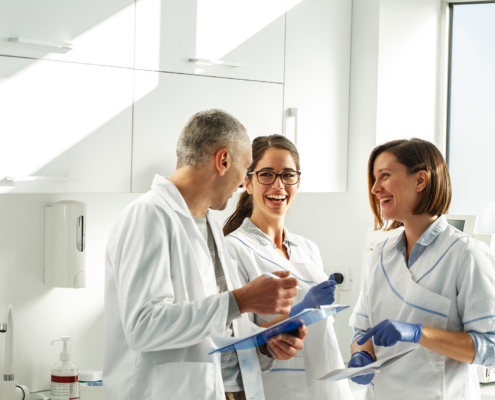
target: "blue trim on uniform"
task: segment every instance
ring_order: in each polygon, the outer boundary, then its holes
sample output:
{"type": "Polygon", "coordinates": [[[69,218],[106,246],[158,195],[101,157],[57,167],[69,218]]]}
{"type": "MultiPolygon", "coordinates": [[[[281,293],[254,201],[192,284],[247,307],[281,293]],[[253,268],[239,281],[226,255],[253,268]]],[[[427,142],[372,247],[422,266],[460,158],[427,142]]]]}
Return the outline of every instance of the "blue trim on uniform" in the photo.
{"type": "Polygon", "coordinates": [[[415,282],[418,283],[436,267],[441,260],[455,243],[459,240],[465,237],[467,237],[467,235],[457,238],[442,255],[438,260],[433,266],[430,270],[429,270],[420,278],[415,282]]]}
{"type": "Polygon", "coordinates": [[[352,313],[369,319],[369,316],[363,314],[355,311],[352,313]]]}
{"type": "Polygon", "coordinates": [[[495,318],[495,315],[490,315],[488,316],[482,317],[475,319],[469,321],[464,323],[464,325],[466,325],[477,321],[486,319],[495,318]]]}
{"type": "Polygon", "coordinates": [[[296,369],[284,368],[281,368],[277,369],[273,369],[268,372],[288,371],[305,372],[305,369],[296,369]]]}
{"type": "Polygon", "coordinates": [[[388,237],[384,243],[381,250],[381,266],[384,274],[387,279],[388,282],[390,287],[395,294],[406,304],[415,308],[438,315],[443,317],[448,318],[448,315],[447,315],[434,311],[418,306],[408,302],[394,289],[386,272],[383,263],[383,250],[385,246],[388,241],[388,237]]]}
{"type": "MultiPolygon", "coordinates": [[[[273,261],[261,255],[255,250],[239,238],[233,235],[230,234],[226,236],[235,238],[245,245],[247,247],[250,249],[260,257],[274,264],[280,268],[285,271],[287,271],[285,268],[273,261]]],[[[292,275],[303,282],[307,283],[311,283],[316,285],[319,283],[312,281],[308,281],[300,278],[293,273],[291,271],[291,275],[292,275]]]]}
{"type": "Polygon", "coordinates": [[[305,241],[307,245],[310,257],[310,261],[312,265],[313,263],[312,253],[310,248],[309,243],[308,243],[306,238],[304,238],[305,241]]]}

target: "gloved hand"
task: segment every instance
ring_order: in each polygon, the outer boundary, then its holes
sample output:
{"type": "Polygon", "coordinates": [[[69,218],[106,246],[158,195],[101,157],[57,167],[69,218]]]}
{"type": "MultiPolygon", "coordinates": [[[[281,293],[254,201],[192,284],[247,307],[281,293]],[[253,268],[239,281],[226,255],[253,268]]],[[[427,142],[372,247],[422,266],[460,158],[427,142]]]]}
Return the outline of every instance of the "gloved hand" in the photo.
{"type": "Polygon", "coordinates": [[[312,287],[305,296],[302,302],[299,303],[292,307],[290,313],[290,317],[294,316],[300,312],[304,309],[309,308],[313,308],[317,306],[325,305],[329,305],[333,303],[335,299],[335,294],[336,282],[332,273],[329,278],[329,279],[317,285],[312,287]]]}
{"type": "Polygon", "coordinates": [[[423,324],[413,324],[387,319],[368,330],[366,334],[357,342],[360,345],[364,344],[367,340],[373,336],[375,345],[388,347],[395,345],[398,341],[418,343],[421,337],[423,324]]]}
{"type": "MultiPolygon", "coordinates": [[[[373,361],[371,357],[364,353],[360,352],[355,352],[352,356],[348,364],[348,368],[353,368],[362,367],[372,363],[373,361]]],[[[375,373],[371,374],[368,374],[350,378],[354,382],[359,384],[366,385],[370,383],[374,379],[375,373]]]]}

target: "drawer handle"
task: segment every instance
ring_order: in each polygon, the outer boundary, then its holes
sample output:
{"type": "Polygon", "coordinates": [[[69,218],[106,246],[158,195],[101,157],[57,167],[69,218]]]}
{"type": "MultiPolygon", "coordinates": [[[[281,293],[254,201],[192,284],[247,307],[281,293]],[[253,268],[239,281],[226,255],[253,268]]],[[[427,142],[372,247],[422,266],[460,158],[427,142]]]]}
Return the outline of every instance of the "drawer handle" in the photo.
{"type": "Polygon", "coordinates": [[[286,113],[287,119],[292,119],[293,117],[293,124],[288,126],[286,130],[286,135],[297,147],[298,132],[299,112],[298,108],[288,108],[286,113]]]}
{"type": "Polygon", "coordinates": [[[73,45],[68,43],[56,42],[24,38],[16,37],[12,37],[8,39],[11,42],[24,44],[28,44],[46,47],[52,48],[57,50],[60,52],[67,52],[71,50],[73,45]]]}
{"type": "Polygon", "coordinates": [[[190,57],[189,62],[198,64],[207,65],[217,65],[233,67],[244,67],[247,65],[243,64],[230,62],[217,60],[213,60],[196,58],[191,58],[190,57]]]}
{"type": "Polygon", "coordinates": [[[0,183],[1,181],[10,182],[22,182],[39,181],[60,182],[77,181],[77,179],[72,177],[60,177],[38,176],[19,176],[15,177],[11,176],[7,176],[2,179],[0,179],[0,183]]]}

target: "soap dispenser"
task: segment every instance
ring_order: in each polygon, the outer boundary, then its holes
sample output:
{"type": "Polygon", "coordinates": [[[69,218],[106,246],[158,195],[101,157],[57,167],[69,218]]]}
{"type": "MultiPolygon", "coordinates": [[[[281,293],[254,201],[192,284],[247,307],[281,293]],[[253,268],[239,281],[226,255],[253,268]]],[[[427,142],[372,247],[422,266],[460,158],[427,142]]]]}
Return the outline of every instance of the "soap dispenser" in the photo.
{"type": "Polygon", "coordinates": [[[52,368],[51,375],[51,400],[74,400],[78,399],[78,372],[79,368],[71,361],[70,353],[68,350],[68,342],[72,338],[69,336],[61,336],[60,339],[54,340],[53,339],[52,344],[58,341],[63,341],[63,350],[60,354],[60,362],[56,363],[52,368]]]}

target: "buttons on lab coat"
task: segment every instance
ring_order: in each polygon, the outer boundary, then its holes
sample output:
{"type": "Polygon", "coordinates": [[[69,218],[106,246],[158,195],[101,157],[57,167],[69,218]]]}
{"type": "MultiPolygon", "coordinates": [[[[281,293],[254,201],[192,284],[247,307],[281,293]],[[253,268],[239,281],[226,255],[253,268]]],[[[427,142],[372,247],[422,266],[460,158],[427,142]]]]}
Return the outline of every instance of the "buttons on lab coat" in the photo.
{"type": "Polygon", "coordinates": [[[440,365],[436,365],[435,368],[437,371],[441,371],[442,370],[442,366],[440,365]]]}
{"type": "Polygon", "coordinates": [[[444,309],[448,306],[444,303],[441,303],[440,306],[443,310],[444,309]]]}
{"type": "Polygon", "coordinates": [[[441,400],[440,396],[436,396],[435,399],[436,400],[441,400]]]}

